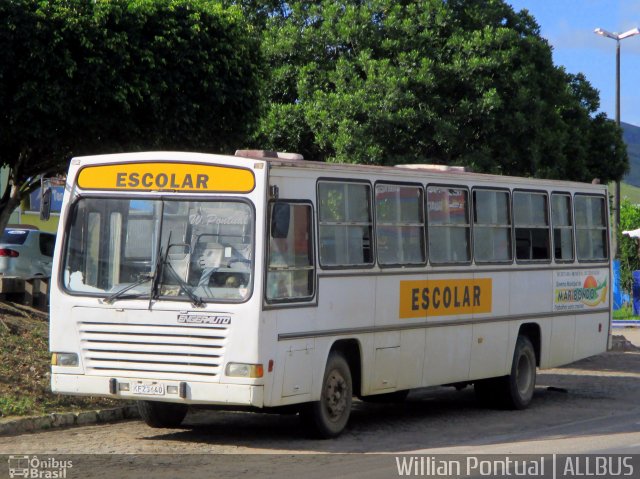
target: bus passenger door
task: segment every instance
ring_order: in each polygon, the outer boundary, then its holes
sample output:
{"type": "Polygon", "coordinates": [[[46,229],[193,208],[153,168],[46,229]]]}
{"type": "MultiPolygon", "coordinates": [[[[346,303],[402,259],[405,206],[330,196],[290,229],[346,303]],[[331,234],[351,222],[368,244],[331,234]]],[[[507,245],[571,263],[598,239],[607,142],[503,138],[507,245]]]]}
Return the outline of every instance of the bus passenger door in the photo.
{"type": "MultiPolygon", "coordinates": [[[[307,333],[316,327],[314,246],[312,230],[313,212],[311,203],[300,200],[278,200],[269,204],[268,243],[265,295],[266,303],[269,309],[277,309],[276,330],[278,334],[307,333]]],[[[281,390],[281,398],[310,394],[313,382],[315,343],[313,338],[298,338],[278,343],[278,362],[283,365],[281,389],[277,382],[274,388],[274,397],[281,390]]],[[[291,403],[302,399],[296,398],[291,403]]]]}

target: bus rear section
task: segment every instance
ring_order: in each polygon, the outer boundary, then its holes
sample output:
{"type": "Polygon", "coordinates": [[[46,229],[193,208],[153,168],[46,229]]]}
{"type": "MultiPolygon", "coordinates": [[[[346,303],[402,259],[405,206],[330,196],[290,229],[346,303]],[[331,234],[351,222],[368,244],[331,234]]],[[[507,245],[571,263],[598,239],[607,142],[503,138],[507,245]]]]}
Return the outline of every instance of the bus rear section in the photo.
{"type": "Polygon", "coordinates": [[[163,153],[85,157],[72,160],[61,216],[51,292],[52,391],[60,393],[140,400],[142,415],[151,426],[179,425],[190,404],[211,404],[256,407],[264,407],[264,372],[258,335],[262,277],[261,230],[265,189],[264,162],[211,155],[163,153]]]}

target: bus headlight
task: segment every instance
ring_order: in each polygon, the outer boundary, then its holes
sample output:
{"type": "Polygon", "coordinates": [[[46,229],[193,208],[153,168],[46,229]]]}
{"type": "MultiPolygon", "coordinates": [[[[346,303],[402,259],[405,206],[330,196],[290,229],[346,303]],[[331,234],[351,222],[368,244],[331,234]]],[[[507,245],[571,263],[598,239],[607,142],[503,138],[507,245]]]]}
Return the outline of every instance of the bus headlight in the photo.
{"type": "Polygon", "coordinates": [[[53,353],[51,361],[52,366],[66,366],[71,367],[78,366],[79,362],[78,359],[78,355],[75,353],[53,353]]]}
{"type": "Polygon", "coordinates": [[[261,364],[228,363],[226,367],[226,375],[232,377],[255,378],[261,378],[263,375],[263,365],[261,364]]]}

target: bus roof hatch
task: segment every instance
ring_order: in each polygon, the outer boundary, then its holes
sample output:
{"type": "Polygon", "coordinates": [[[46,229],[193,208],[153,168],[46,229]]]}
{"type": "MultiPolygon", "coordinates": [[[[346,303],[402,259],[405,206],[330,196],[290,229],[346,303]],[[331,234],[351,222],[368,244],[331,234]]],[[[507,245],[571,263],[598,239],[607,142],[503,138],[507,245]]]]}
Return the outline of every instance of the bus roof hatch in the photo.
{"type": "Polygon", "coordinates": [[[292,153],[280,152],[265,150],[236,150],[235,156],[258,159],[271,159],[294,160],[304,160],[303,155],[296,153],[292,153]]]}

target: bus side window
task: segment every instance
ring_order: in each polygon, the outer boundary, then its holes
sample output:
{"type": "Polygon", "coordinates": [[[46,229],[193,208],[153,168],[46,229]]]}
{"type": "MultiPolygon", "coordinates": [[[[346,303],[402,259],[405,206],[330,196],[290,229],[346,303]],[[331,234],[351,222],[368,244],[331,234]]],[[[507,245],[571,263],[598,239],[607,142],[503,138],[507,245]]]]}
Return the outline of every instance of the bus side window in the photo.
{"type": "Polygon", "coordinates": [[[474,225],[474,258],[477,263],[511,262],[512,258],[511,237],[511,220],[509,208],[509,192],[485,189],[476,189],[473,193],[474,201],[473,205],[474,225]]]}
{"type": "Polygon", "coordinates": [[[420,186],[397,185],[382,183],[375,185],[376,234],[378,263],[382,266],[411,265],[423,265],[426,261],[424,222],[424,209],[423,192],[420,186]]]}
{"type": "Polygon", "coordinates": [[[313,238],[311,230],[312,220],[312,210],[310,204],[279,201],[271,204],[270,208],[268,265],[267,274],[266,297],[269,302],[301,301],[310,299],[314,293],[314,285],[313,238]]]}
{"type": "Polygon", "coordinates": [[[471,257],[470,246],[470,231],[468,193],[466,189],[453,187],[439,186],[428,186],[427,191],[427,214],[429,245],[429,257],[431,262],[435,264],[445,264],[468,263],[471,257]]]}
{"type": "Polygon", "coordinates": [[[550,230],[547,209],[547,194],[542,192],[531,192],[515,191],[513,195],[513,203],[516,249],[516,259],[528,261],[534,260],[550,260],[550,241],[549,234],[550,230]]]}
{"type": "Polygon", "coordinates": [[[576,243],[578,260],[585,261],[602,261],[608,259],[606,215],[604,197],[583,195],[576,195],[574,203],[575,211],[576,233],[576,243]]]}
{"type": "Polygon", "coordinates": [[[574,260],[573,245],[573,220],[571,208],[571,196],[568,194],[552,194],[552,215],[553,237],[554,259],[559,262],[570,262],[574,260]]]}
{"type": "Polygon", "coordinates": [[[332,181],[318,182],[320,257],[320,264],[325,267],[346,267],[369,266],[373,265],[371,200],[370,188],[369,184],[332,181]]]}

